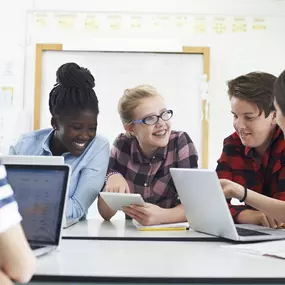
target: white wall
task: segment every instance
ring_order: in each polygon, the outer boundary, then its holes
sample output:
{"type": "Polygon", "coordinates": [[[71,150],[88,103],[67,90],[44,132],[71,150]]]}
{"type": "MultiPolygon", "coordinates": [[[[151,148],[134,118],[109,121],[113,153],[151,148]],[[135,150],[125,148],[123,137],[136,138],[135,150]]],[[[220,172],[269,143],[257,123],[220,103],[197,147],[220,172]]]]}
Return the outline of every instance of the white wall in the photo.
{"type": "MultiPolygon", "coordinates": [[[[264,70],[277,74],[283,69],[285,40],[283,29],[285,22],[285,1],[263,0],[221,0],[217,1],[207,0],[200,1],[186,0],[148,0],[144,1],[132,0],[103,0],[99,1],[87,0],[77,1],[73,0],[52,0],[48,1],[38,0],[30,0],[26,1],[16,0],[8,1],[0,0],[0,29],[3,42],[0,47],[0,64],[4,65],[8,62],[12,62],[15,67],[15,98],[13,108],[17,110],[24,105],[27,116],[27,121],[19,130],[29,130],[31,126],[30,117],[33,112],[34,72],[34,44],[39,41],[46,42],[78,43],[81,36],[81,42],[96,43],[103,38],[109,38],[109,44],[115,46],[119,41],[128,44],[138,38],[142,38],[151,43],[163,38],[178,42],[182,45],[199,46],[211,46],[211,78],[209,90],[210,94],[210,144],[209,165],[213,168],[220,152],[221,141],[232,130],[228,104],[226,96],[225,81],[240,74],[253,70],[264,70]],[[39,36],[33,27],[34,23],[29,21],[32,15],[31,10],[38,11],[60,12],[65,11],[83,11],[113,14],[126,16],[131,14],[153,17],[157,15],[169,14],[172,18],[176,15],[186,15],[190,17],[199,16],[206,16],[208,31],[204,34],[195,34],[190,29],[190,24],[179,32],[168,29],[143,29],[135,34],[123,27],[117,32],[105,30],[94,35],[84,36],[74,32],[54,33],[42,32],[39,36]],[[241,34],[231,32],[231,21],[234,16],[245,17],[250,26],[253,17],[263,17],[266,21],[266,31],[249,31],[241,34]],[[215,16],[227,17],[228,32],[218,35],[210,29],[215,16]],[[219,125],[224,124],[222,129],[219,125]]],[[[16,113],[11,111],[6,117],[5,124],[10,118],[11,113],[16,113]]]]}
{"type": "MultiPolygon", "coordinates": [[[[86,1],[49,1],[35,0],[33,4],[34,11],[47,13],[49,21],[53,21],[54,28],[51,32],[46,28],[37,28],[34,22],[33,14],[29,12],[29,24],[27,28],[25,89],[24,104],[26,109],[32,112],[33,108],[34,70],[34,51],[36,42],[58,42],[72,46],[88,46],[99,45],[104,46],[108,49],[136,46],[142,39],[151,46],[158,46],[160,41],[164,43],[167,39],[175,45],[204,46],[209,46],[211,50],[211,78],[209,88],[210,116],[210,134],[209,167],[215,167],[216,161],[220,154],[223,139],[232,132],[232,119],[230,114],[225,82],[229,79],[244,73],[255,70],[271,72],[277,75],[284,69],[285,55],[285,39],[283,29],[285,22],[285,1],[253,0],[244,0],[236,1],[230,0],[210,1],[173,0],[163,1],[159,0],[153,1],[86,1]],[[63,29],[59,32],[54,23],[54,15],[66,11],[72,11],[72,15],[79,15],[74,29],[63,29]],[[101,25],[99,29],[90,34],[82,32],[80,24],[86,12],[94,13],[101,25]],[[232,32],[232,25],[236,17],[244,17],[247,27],[247,31],[243,33],[232,32]],[[198,33],[193,30],[193,22],[198,15],[206,18],[206,33],[198,33]],[[143,27],[135,32],[128,27],[131,15],[140,15],[143,19],[143,27]],[[224,17],[227,29],[223,34],[214,33],[212,26],[217,17],[224,17]],[[186,26],[178,30],[172,27],[171,21],[176,21],[178,15],[188,15],[186,26]],[[120,17],[121,27],[116,30],[108,28],[108,15],[116,15],[120,17]],[[253,21],[256,16],[265,20],[266,30],[252,30],[253,21]],[[158,14],[167,16],[167,23],[164,23],[165,27],[151,26],[158,14]]],[[[162,20],[158,16],[158,21],[162,20]]]]}

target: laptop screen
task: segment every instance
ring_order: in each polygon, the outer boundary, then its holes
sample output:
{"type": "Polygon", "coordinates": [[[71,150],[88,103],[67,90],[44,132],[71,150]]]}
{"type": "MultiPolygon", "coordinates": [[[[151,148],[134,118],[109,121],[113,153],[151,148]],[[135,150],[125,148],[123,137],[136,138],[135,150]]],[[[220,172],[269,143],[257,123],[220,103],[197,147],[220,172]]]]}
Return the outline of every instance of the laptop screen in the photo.
{"type": "Polygon", "coordinates": [[[5,165],[7,172],[8,181],[13,189],[19,206],[19,211],[23,218],[22,225],[28,241],[33,244],[40,244],[55,245],[59,242],[65,198],[67,189],[68,173],[69,168],[65,165],[61,166],[25,165],[5,165]]]}

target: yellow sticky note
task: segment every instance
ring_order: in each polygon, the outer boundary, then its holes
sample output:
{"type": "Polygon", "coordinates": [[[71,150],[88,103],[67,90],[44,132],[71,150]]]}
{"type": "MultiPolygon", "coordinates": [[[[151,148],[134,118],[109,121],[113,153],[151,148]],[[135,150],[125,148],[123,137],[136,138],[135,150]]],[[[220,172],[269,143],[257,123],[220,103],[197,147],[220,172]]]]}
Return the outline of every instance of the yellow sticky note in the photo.
{"type": "Polygon", "coordinates": [[[122,19],[121,15],[109,15],[108,18],[108,25],[111,30],[120,30],[122,25],[122,19]]]}
{"type": "Polygon", "coordinates": [[[152,17],[152,26],[155,28],[166,28],[170,21],[170,17],[167,15],[157,15],[152,17]]]}
{"type": "Polygon", "coordinates": [[[34,22],[37,27],[43,27],[47,26],[48,22],[48,14],[44,13],[35,13],[34,16],[34,22]]]}
{"type": "Polygon", "coordinates": [[[196,33],[201,34],[206,32],[206,18],[204,17],[195,17],[194,20],[193,25],[193,29],[194,33],[196,33]]]}
{"type": "Polygon", "coordinates": [[[175,22],[175,27],[177,28],[181,28],[185,27],[188,23],[188,17],[186,16],[176,16],[174,20],[175,22]]]}
{"type": "Polygon", "coordinates": [[[96,16],[90,15],[91,16],[86,16],[86,18],[84,20],[84,27],[87,31],[88,30],[94,31],[99,29],[99,22],[96,16]]]}
{"type": "Polygon", "coordinates": [[[216,17],[213,19],[212,28],[213,32],[215,32],[217,34],[223,34],[225,33],[227,28],[226,23],[226,18],[222,17],[216,17]]]}
{"type": "Polygon", "coordinates": [[[61,14],[63,15],[56,15],[56,21],[58,26],[63,29],[72,29],[74,27],[75,21],[76,16],[74,15],[67,15],[61,14]]]}
{"type": "Polygon", "coordinates": [[[266,20],[263,18],[254,18],[253,20],[252,29],[258,31],[266,30],[266,20]]]}
{"type": "Polygon", "coordinates": [[[130,19],[130,27],[133,29],[140,29],[142,28],[143,18],[142,16],[131,16],[130,19]]]}
{"type": "Polygon", "coordinates": [[[245,18],[241,17],[242,18],[235,18],[233,19],[232,30],[235,33],[242,32],[246,32],[247,30],[247,23],[245,18]]]}

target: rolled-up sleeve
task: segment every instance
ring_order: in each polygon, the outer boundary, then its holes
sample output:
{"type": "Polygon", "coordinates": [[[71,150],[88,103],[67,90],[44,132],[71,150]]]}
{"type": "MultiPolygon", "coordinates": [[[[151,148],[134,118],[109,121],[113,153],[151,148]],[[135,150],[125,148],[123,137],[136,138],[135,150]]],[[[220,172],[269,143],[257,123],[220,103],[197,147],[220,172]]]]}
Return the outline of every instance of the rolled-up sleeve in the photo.
{"type": "Polygon", "coordinates": [[[73,195],[68,199],[67,208],[67,218],[81,218],[86,214],[88,209],[94,201],[98,195],[104,184],[105,179],[108,166],[110,152],[109,143],[106,141],[101,147],[95,155],[85,167],[81,171],[77,186],[73,195]]]}

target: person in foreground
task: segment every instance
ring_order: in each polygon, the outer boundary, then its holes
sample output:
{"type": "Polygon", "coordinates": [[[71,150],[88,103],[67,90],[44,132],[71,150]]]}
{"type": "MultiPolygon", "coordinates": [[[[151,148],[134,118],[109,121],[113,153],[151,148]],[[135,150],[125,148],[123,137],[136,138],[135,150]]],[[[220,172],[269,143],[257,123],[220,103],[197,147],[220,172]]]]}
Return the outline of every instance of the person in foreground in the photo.
{"type": "Polygon", "coordinates": [[[21,155],[64,156],[65,163],[71,166],[72,171],[68,194],[67,209],[66,215],[67,219],[79,219],[85,216],[89,207],[94,201],[103,186],[107,170],[110,152],[108,140],[97,134],[97,127],[99,110],[97,97],[94,90],[95,82],[94,78],[88,69],[79,66],[75,63],[66,63],[59,67],[56,74],[57,78],[57,83],[51,91],[49,99],[49,109],[52,117],[51,122],[52,128],[43,129],[30,133],[26,134],[18,141],[16,145],[10,148],[10,154],[17,155],[21,155]]]}
{"type": "MultiPolygon", "coordinates": [[[[115,141],[111,151],[108,174],[106,178],[106,185],[103,191],[126,193],[140,193],[146,203],[144,207],[135,205],[122,209],[126,215],[143,225],[149,225],[166,223],[185,222],[186,218],[176,190],[169,170],[171,167],[182,168],[197,168],[197,162],[198,158],[196,149],[191,139],[186,132],[171,131],[171,119],[173,114],[172,110],[166,108],[164,100],[154,87],[147,85],[142,85],[125,91],[118,104],[118,110],[126,133],[119,135],[115,141]]],[[[111,219],[116,213],[110,209],[99,195],[98,204],[98,211],[105,220],[111,219]]]]}
{"type": "Polygon", "coordinates": [[[20,223],[22,218],[18,211],[18,206],[15,200],[13,191],[10,185],[8,184],[5,167],[0,162],[0,285],[11,285],[13,284],[12,280],[22,283],[28,283],[35,271],[35,256],[30,248],[20,223]]]}
{"type": "MultiPolygon", "coordinates": [[[[248,74],[240,76],[228,82],[228,92],[230,99],[235,133],[224,140],[223,153],[218,161],[217,172],[220,179],[225,179],[229,182],[222,180],[222,185],[226,190],[227,184],[234,183],[241,185],[242,189],[247,188],[252,190],[257,193],[281,200],[285,201],[285,167],[284,163],[285,159],[285,143],[282,131],[276,122],[276,111],[274,105],[273,88],[276,77],[270,74],[262,72],[253,72],[248,74]]],[[[250,206],[247,202],[246,205],[229,205],[233,218],[236,223],[261,225],[274,228],[281,226],[282,224],[279,219],[261,210],[257,210],[254,205],[250,206]]],[[[244,202],[244,198],[240,200],[244,202]]]]}
{"type": "MultiPolygon", "coordinates": [[[[285,188],[285,176],[284,172],[279,174],[278,185],[278,191],[275,196],[276,199],[257,193],[249,187],[248,188],[236,183],[229,180],[223,179],[220,180],[226,198],[236,198],[244,201],[246,204],[251,206],[263,213],[285,224],[285,202],[278,200],[281,196],[283,199],[283,192],[285,188]]],[[[275,82],[274,87],[274,103],[276,110],[276,119],[277,123],[280,127],[284,134],[285,130],[285,69],[275,82]]],[[[282,168],[285,163],[284,159],[279,162],[278,166],[282,168]]],[[[285,149],[281,148],[279,150],[280,153],[284,153],[285,149]]],[[[270,183],[267,187],[271,187],[270,183]]],[[[272,181],[273,187],[274,185],[272,181]]]]}

